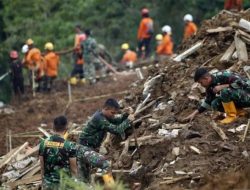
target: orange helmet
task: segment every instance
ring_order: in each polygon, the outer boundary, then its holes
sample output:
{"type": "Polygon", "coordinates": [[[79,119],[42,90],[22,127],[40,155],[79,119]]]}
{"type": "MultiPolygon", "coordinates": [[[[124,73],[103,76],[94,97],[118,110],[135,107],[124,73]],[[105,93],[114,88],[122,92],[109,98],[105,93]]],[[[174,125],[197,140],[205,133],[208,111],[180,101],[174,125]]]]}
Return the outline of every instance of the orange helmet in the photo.
{"type": "Polygon", "coordinates": [[[10,58],[17,59],[18,57],[18,52],[14,50],[10,51],[10,55],[9,53],[10,58]]]}
{"type": "Polygon", "coordinates": [[[141,13],[142,15],[150,13],[148,12],[150,11],[146,8],[143,8],[141,11],[141,13]]]}

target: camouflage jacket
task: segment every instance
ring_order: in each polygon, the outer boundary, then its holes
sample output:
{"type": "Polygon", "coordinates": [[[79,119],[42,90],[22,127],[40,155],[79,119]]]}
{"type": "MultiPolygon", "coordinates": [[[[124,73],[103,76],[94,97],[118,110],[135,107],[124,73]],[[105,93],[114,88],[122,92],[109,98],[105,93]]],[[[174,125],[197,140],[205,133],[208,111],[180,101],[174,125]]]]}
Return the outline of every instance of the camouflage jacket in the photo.
{"type": "Polygon", "coordinates": [[[97,47],[97,44],[95,39],[89,36],[86,40],[82,42],[83,53],[83,57],[84,59],[87,63],[93,59],[94,59],[95,55],[95,51],[97,47]]]}
{"type": "Polygon", "coordinates": [[[198,109],[198,110],[200,113],[204,111],[211,106],[212,101],[216,98],[217,94],[213,92],[214,87],[219,86],[217,85],[229,84],[229,88],[235,89],[239,89],[248,90],[246,91],[250,92],[250,81],[238,75],[238,74],[227,71],[222,71],[224,72],[219,72],[212,74],[212,82],[209,87],[206,88],[206,97],[204,101],[200,106],[198,109]]]}
{"type": "Polygon", "coordinates": [[[127,120],[128,115],[126,114],[123,115],[119,117],[112,119],[107,119],[103,114],[101,111],[97,111],[92,117],[85,128],[83,128],[82,132],[79,139],[80,140],[80,144],[90,147],[94,149],[99,148],[107,132],[118,135],[124,135],[124,131],[131,126],[130,125],[128,118],[127,120]]]}
{"type": "Polygon", "coordinates": [[[39,149],[39,156],[43,156],[44,162],[44,173],[43,180],[44,178],[44,183],[49,184],[59,183],[60,179],[60,171],[62,171],[69,175],[70,175],[70,170],[69,159],[72,158],[76,157],[76,148],[75,144],[64,139],[58,135],[52,135],[52,136],[46,139],[41,141],[39,149]]]}

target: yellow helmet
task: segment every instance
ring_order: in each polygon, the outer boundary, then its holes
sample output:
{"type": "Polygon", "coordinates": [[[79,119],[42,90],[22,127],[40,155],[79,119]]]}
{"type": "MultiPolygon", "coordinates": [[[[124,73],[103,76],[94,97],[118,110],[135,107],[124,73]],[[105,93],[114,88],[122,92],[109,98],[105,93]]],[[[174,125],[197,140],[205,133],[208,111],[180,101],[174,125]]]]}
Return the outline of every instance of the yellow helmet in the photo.
{"type": "Polygon", "coordinates": [[[76,77],[71,77],[69,82],[70,82],[71,85],[76,85],[77,83],[78,82],[76,77]]]}
{"type": "Polygon", "coordinates": [[[54,49],[54,47],[53,43],[49,42],[48,41],[45,45],[44,49],[46,50],[50,50],[50,51],[54,49]]]}
{"type": "Polygon", "coordinates": [[[121,49],[124,50],[128,50],[129,48],[129,44],[128,43],[124,43],[121,45],[121,49]]]}
{"type": "Polygon", "coordinates": [[[27,45],[32,45],[34,42],[30,37],[26,42],[27,45]]]}
{"type": "Polygon", "coordinates": [[[157,41],[161,41],[163,39],[163,35],[161,34],[157,34],[155,38],[157,41]]]}

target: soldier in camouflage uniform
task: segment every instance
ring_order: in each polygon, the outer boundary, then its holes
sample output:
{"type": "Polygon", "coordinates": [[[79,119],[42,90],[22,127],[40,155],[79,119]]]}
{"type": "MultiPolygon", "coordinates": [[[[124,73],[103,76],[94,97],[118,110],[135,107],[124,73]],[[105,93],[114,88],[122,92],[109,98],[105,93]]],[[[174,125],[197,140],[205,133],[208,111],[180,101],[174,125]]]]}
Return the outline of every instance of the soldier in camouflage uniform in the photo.
{"type": "MultiPolygon", "coordinates": [[[[125,130],[131,126],[129,122],[134,120],[133,114],[124,114],[118,118],[115,117],[119,110],[119,105],[116,100],[112,99],[108,99],[105,103],[102,110],[96,112],[83,130],[81,134],[80,133],[79,143],[85,147],[89,148],[87,152],[83,151],[81,152],[85,152],[85,157],[89,157],[91,159],[90,163],[94,163],[94,166],[107,170],[109,170],[110,166],[103,156],[102,156],[97,153],[95,154],[91,153],[91,150],[98,150],[104,138],[108,132],[118,135],[124,136],[125,130]],[[87,156],[88,153],[92,156],[87,156]]],[[[88,171],[84,168],[88,167],[84,163],[84,157],[79,165],[81,171],[88,171]]],[[[87,175],[86,173],[85,177],[85,179],[87,175]]]]}
{"type": "Polygon", "coordinates": [[[192,120],[196,115],[205,111],[206,109],[211,108],[218,111],[224,112],[227,114],[226,118],[220,121],[220,123],[225,124],[231,123],[236,120],[237,116],[244,116],[247,112],[242,108],[250,107],[250,81],[242,77],[235,73],[232,73],[228,71],[224,71],[211,74],[204,68],[200,68],[196,70],[194,78],[195,82],[199,82],[202,86],[206,88],[206,97],[205,99],[198,109],[184,119],[185,120],[192,120]]]}
{"type": "Polygon", "coordinates": [[[60,172],[64,172],[69,175],[77,177],[77,169],[76,154],[77,152],[75,144],[64,139],[63,137],[67,129],[67,120],[64,116],[60,116],[54,119],[54,125],[54,135],[53,135],[46,139],[41,141],[39,151],[39,156],[41,167],[41,171],[43,182],[43,189],[52,190],[59,189],[60,177],[60,172]]]}
{"type": "Polygon", "coordinates": [[[94,63],[96,58],[95,57],[96,53],[95,50],[97,46],[96,40],[92,37],[91,38],[91,34],[90,30],[86,30],[85,32],[86,36],[86,40],[82,43],[83,54],[83,58],[85,62],[84,66],[84,71],[85,77],[91,84],[96,82],[95,71],[95,63],[94,63]]]}

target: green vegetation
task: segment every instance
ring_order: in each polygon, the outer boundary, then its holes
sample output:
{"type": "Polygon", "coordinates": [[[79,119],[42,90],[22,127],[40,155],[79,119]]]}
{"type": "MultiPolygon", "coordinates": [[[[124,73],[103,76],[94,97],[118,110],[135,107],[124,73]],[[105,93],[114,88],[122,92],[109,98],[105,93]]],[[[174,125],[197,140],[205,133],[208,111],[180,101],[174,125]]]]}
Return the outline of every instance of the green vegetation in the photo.
{"type": "MultiPolygon", "coordinates": [[[[0,76],[7,71],[7,52],[12,48],[16,49],[19,51],[27,38],[32,38],[37,46],[42,49],[47,41],[54,42],[56,50],[67,49],[73,46],[74,34],[74,26],[79,23],[86,28],[91,28],[98,42],[104,44],[115,58],[120,52],[120,45],[124,42],[130,43],[132,47],[136,47],[137,42],[136,37],[137,28],[140,20],[140,8],[147,7],[151,10],[151,15],[155,22],[155,33],[159,33],[162,26],[168,24],[172,26],[173,30],[173,36],[176,47],[181,42],[183,29],[183,17],[186,13],[190,13],[195,17],[195,22],[199,24],[204,19],[209,18],[223,8],[224,0],[168,0],[82,0],[31,0],[27,1],[19,0],[4,0],[0,2],[0,39],[1,43],[0,60],[0,76]]],[[[10,94],[10,90],[8,82],[8,77],[5,80],[0,82],[0,100],[8,101],[10,94]]],[[[71,69],[71,54],[62,57],[61,76],[66,76],[71,69]]],[[[250,2],[245,2],[245,8],[250,6],[250,2]]]]}

